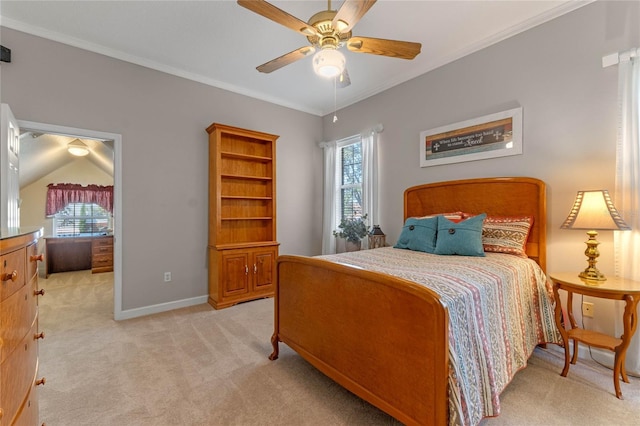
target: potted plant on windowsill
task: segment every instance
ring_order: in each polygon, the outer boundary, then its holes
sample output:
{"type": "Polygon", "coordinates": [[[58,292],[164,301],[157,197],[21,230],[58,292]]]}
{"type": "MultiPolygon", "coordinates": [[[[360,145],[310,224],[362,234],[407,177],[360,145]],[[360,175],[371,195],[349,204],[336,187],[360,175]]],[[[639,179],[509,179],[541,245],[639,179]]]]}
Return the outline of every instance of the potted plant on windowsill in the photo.
{"type": "Polygon", "coordinates": [[[339,229],[333,231],[333,235],[338,238],[343,238],[346,242],[345,247],[347,251],[357,251],[361,249],[361,239],[368,235],[369,227],[365,224],[367,216],[366,214],[361,217],[356,218],[342,219],[338,227],[339,229]]]}

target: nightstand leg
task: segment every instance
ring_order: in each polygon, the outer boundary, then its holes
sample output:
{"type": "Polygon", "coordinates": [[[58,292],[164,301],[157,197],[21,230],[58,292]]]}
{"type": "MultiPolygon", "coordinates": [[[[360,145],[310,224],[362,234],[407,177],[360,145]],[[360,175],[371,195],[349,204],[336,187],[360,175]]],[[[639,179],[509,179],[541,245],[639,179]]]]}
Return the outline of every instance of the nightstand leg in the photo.
{"type": "Polygon", "coordinates": [[[561,376],[565,377],[568,373],[569,368],[570,364],[570,356],[569,354],[570,350],[569,346],[568,335],[562,323],[562,308],[558,290],[557,286],[553,285],[553,290],[555,302],[555,309],[554,307],[555,319],[556,325],[561,335],[563,342],[565,357],[565,364],[561,376]]]}
{"type": "Polygon", "coordinates": [[[622,393],[620,389],[620,385],[619,381],[621,373],[621,358],[620,353],[617,348],[615,352],[614,365],[614,371],[613,378],[616,397],[622,400],[623,399],[622,393]]]}

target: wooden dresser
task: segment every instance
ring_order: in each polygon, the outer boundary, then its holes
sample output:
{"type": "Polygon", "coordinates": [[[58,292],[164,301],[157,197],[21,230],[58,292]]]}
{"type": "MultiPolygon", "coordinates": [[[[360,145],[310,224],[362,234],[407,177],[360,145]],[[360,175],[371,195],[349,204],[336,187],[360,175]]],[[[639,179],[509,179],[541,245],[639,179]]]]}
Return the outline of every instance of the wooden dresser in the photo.
{"type": "Polygon", "coordinates": [[[0,425],[16,425],[33,426],[39,423],[37,386],[45,383],[45,378],[38,378],[38,340],[45,336],[38,329],[38,296],[43,295],[45,290],[38,290],[38,261],[42,261],[42,255],[37,255],[37,242],[43,232],[38,228],[22,229],[14,230],[0,230],[0,425]]]}
{"type": "Polygon", "coordinates": [[[206,130],[209,134],[209,235],[208,239],[209,279],[209,303],[216,309],[224,308],[244,301],[273,296],[276,270],[275,263],[278,253],[278,243],[276,239],[276,194],[275,163],[276,141],[279,136],[214,123],[206,130]]]}
{"type": "Polygon", "coordinates": [[[101,237],[94,237],[92,240],[92,248],[91,265],[92,273],[109,272],[113,271],[113,236],[103,236],[101,237]]]}

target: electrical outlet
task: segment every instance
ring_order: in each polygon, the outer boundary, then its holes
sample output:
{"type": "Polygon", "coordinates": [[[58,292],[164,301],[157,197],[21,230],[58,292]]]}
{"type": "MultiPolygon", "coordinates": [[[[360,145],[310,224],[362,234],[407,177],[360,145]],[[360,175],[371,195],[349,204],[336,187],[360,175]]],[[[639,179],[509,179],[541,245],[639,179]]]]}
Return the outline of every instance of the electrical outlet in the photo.
{"type": "Polygon", "coordinates": [[[164,272],[164,282],[170,282],[172,280],[171,276],[171,272],[164,272]]]}
{"type": "Polygon", "coordinates": [[[583,302],[582,307],[582,313],[584,317],[588,317],[593,318],[594,316],[594,304],[589,302],[583,302]]]}

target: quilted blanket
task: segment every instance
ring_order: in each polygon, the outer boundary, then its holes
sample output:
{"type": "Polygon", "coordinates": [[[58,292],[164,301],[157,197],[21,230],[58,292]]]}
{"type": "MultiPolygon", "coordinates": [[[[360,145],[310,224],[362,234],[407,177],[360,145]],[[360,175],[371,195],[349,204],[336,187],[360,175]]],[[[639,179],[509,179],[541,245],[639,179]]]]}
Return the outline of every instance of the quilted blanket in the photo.
{"type": "Polygon", "coordinates": [[[561,337],[554,322],[553,299],[551,287],[543,271],[533,260],[506,254],[486,253],[486,257],[446,256],[387,247],[378,249],[321,256],[323,259],[352,265],[400,277],[428,287],[437,293],[449,311],[449,402],[450,424],[476,425],[485,417],[497,416],[500,412],[500,394],[520,369],[524,368],[536,345],[543,343],[560,343],[561,337]]]}

